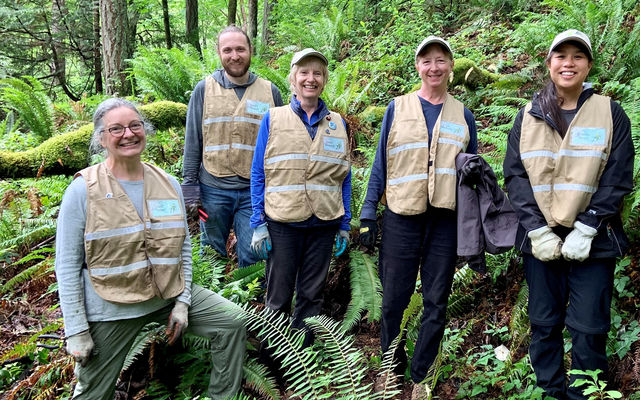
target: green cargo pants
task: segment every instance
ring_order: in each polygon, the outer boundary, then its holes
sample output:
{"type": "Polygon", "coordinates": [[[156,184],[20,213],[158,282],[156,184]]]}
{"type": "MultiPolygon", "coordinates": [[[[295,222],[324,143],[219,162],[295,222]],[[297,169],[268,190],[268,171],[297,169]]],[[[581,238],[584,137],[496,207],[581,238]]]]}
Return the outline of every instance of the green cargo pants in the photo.
{"type": "MultiPolygon", "coordinates": [[[[232,303],[216,293],[196,285],[192,285],[192,296],[188,319],[188,332],[201,336],[211,338],[211,357],[213,366],[207,395],[215,400],[230,399],[239,392],[243,373],[243,361],[246,348],[246,332],[242,320],[236,319],[228,310],[232,303]]],[[[166,324],[174,304],[141,317],[116,321],[90,322],[90,333],[95,344],[94,352],[85,367],[76,364],[75,372],[78,382],[75,388],[73,399],[104,400],[113,400],[116,382],[119,376],[124,360],[138,333],[147,323],[154,322],[166,324]]]]}

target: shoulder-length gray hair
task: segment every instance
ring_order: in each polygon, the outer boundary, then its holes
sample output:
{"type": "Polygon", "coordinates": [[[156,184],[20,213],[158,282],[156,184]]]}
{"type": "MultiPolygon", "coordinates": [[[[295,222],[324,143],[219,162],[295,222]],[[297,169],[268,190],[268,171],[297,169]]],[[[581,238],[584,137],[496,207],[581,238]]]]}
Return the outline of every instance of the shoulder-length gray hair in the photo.
{"type": "Polygon", "coordinates": [[[110,98],[100,103],[93,114],[93,122],[94,126],[89,148],[91,154],[96,154],[103,153],[105,150],[101,143],[102,137],[105,131],[103,117],[110,111],[121,107],[125,107],[136,112],[143,123],[144,127],[145,136],[155,132],[153,125],[146,120],[139,111],[134,103],[128,100],[121,98],[110,98]]]}

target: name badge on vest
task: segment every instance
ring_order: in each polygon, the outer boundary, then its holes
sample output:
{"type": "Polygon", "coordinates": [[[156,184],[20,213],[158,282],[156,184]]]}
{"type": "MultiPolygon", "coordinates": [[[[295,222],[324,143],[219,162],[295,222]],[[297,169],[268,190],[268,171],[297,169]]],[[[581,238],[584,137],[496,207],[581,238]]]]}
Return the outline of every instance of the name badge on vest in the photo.
{"type": "Polygon", "coordinates": [[[449,134],[465,138],[465,133],[464,126],[462,125],[446,121],[441,121],[440,126],[440,132],[449,134]]]}
{"type": "Polygon", "coordinates": [[[570,144],[573,146],[604,146],[606,137],[606,130],[603,128],[579,127],[574,127],[571,129],[571,133],[570,144]]]}
{"type": "Polygon", "coordinates": [[[342,153],[346,152],[345,151],[345,141],[341,138],[323,136],[323,150],[327,151],[342,153]]]}
{"type": "Polygon", "coordinates": [[[246,103],[246,110],[245,108],[246,113],[259,115],[263,115],[268,111],[270,107],[269,103],[266,103],[253,100],[247,100],[246,103]]]}
{"type": "Polygon", "coordinates": [[[181,211],[180,205],[178,200],[148,200],[148,205],[151,216],[155,218],[180,215],[181,211]]]}

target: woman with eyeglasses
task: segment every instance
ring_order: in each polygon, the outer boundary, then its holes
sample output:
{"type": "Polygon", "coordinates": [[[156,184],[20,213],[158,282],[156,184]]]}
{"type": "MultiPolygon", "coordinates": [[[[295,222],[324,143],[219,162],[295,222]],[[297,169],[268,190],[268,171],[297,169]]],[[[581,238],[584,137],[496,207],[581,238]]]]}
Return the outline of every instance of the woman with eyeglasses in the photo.
{"type": "Polygon", "coordinates": [[[94,128],[91,147],[106,151],[106,160],[78,172],[64,195],[58,219],[55,266],[64,321],[67,351],[75,358],[77,382],[73,399],[113,399],[117,380],[126,355],[139,331],[150,322],[166,323],[167,342],[172,345],[185,331],[215,339],[211,351],[213,366],[208,393],[212,399],[226,399],[234,396],[240,389],[245,348],[245,330],[242,322],[228,312],[234,304],[210,291],[191,283],[191,250],[183,197],[177,180],[159,168],[140,161],[151,128],[132,102],[114,97],[101,103],[93,114],[94,128]]]}
{"type": "MultiPolygon", "coordinates": [[[[607,97],[596,94],[586,80],[593,64],[593,54],[589,38],[582,32],[572,29],[558,34],[552,42],[545,61],[549,74],[549,81],[518,114],[508,138],[508,145],[504,163],[504,174],[510,200],[520,220],[515,244],[520,248],[529,291],[528,310],[532,336],[529,351],[538,386],[544,389],[546,395],[558,399],[586,399],[581,387],[567,386],[565,373],[563,328],[567,327],[572,339],[571,369],[585,371],[598,369],[604,372],[600,379],[605,380],[608,367],[606,350],[616,257],[624,255],[628,245],[620,215],[623,197],[632,191],[634,150],[630,132],[630,121],[621,106],[607,97]]],[[[581,378],[580,374],[571,374],[570,384],[581,378]]]]}

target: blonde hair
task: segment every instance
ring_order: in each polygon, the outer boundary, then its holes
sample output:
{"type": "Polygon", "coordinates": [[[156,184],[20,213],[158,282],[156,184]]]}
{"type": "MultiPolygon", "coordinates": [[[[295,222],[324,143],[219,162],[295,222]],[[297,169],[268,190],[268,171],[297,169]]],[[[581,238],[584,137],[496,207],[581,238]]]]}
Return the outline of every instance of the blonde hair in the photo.
{"type": "Polygon", "coordinates": [[[303,59],[296,64],[292,66],[289,73],[288,78],[290,85],[290,90],[292,94],[296,94],[295,85],[295,76],[299,68],[311,64],[321,67],[319,68],[322,72],[323,76],[323,86],[326,86],[328,79],[329,74],[327,65],[323,62],[320,58],[311,56],[303,59]]]}

